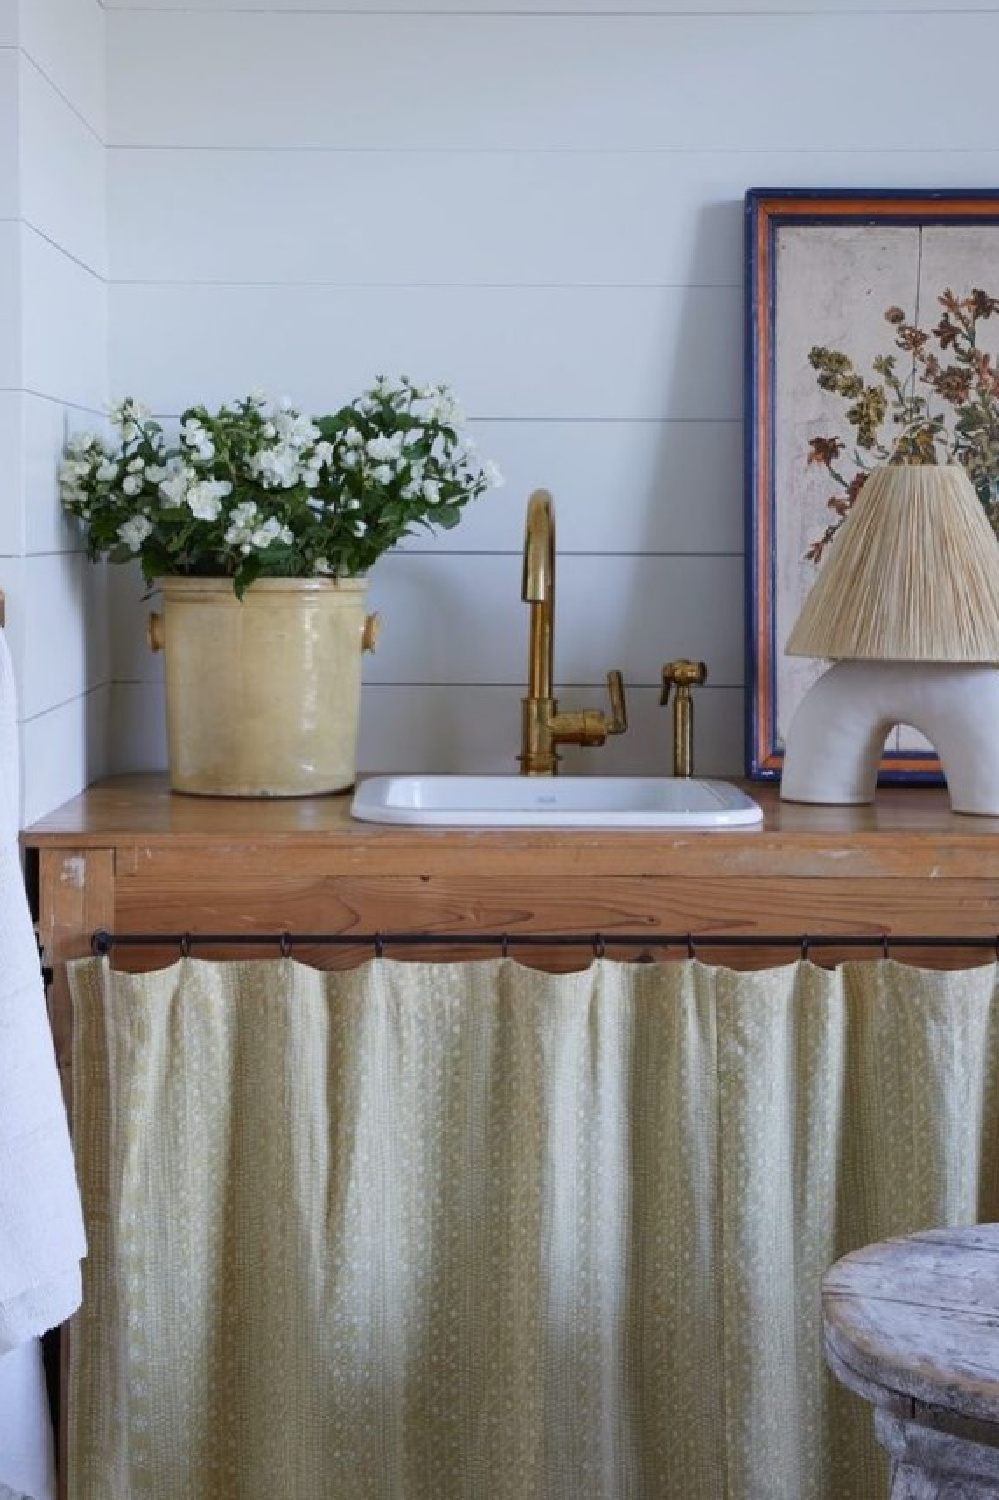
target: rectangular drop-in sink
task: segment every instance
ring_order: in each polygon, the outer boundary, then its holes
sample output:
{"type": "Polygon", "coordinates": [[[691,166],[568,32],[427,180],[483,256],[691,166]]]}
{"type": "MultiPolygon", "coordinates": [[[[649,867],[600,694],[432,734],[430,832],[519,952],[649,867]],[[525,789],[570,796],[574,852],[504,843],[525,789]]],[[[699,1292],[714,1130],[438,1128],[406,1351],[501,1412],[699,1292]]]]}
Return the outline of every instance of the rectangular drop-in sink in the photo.
{"type": "Polygon", "coordinates": [[[524,777],[513,775],[394,775],[372,777],[359,785],[352,804],[352,816],[365,821],[422,826],[520,827],[720,830],[758,826],[763,822],[760,806],[738,788],[724,781],[669,777],[524,777]]]}

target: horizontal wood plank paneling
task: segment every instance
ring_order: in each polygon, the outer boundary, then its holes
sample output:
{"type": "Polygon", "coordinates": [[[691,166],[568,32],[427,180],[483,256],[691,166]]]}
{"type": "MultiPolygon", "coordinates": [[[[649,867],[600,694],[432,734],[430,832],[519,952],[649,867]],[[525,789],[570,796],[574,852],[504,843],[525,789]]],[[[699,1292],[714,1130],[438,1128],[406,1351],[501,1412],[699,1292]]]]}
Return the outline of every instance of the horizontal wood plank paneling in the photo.
{"type": "MultiPolygon", "coordinates": [[[[738,554],[743,546],[742,427],[740,421],[712,422],[532,421],[475,421],[470,428],[481,453],[499,463],[505,483],[466,506],[459,528],[449,533],[418,531],[399,545],[403,552],[499,552],[519,555],[523,542],[526,498],[534,488],[549,488],[555,499],[559,555],[583,551],[601,556],[614,553],[738,554]]],[[[99,414],[73,411],[67,419],[72,430],[91,430],[100,425],[99,414]]],[[[54,471],[38,474],[38,482],[54,485],[54,471]]],[[[130,384],[133,393],[141,396],[143,388],[130,384]]]]}
{"type": "Polygon", "coordinates": [[[778,150],[792,140],[798,149],[866,150],[873,139],[871,101],[876,101],[876,139],[882,148],[938,150],[991,139],[993,74],[999,27],[996,13],[964,13],[960,18],[961,108],[948,110],[912,106],[939,97],[939,67],[955,48],[955,18],[939,13],[909,14],[903,32],[891,14],[610,16],[352,15],[109,11],[107,15],[110,80],[109,139],[116,145],[266,146],[396,148],[726,149],[736,140],[746,150],[778,150]],[[836,107],[845,87],[864,108],[836,107]]]}
{"type": "Polygon", "coordinates": [[[0,45],[0,220],[18,218],[20,211],[20,195],[18,141],[18,121],[21,57],[15,47],[0,45]]]}
{"type": "Polygon", "coordinates": [[[24,558],[22,609],[25,649],[19,704],[23,718],[32,718],[97,686],[107,680],[108,652],[105,570],[92,567],[83,553],[38,554],[24,558]],[[87,630],[80,629],[82,620],[87,620],[87,630]]]}
{"type": "MultiPolygon", "coordinates": [[[[370,684],[363,689],[357,763],[361,773],[512,773],[518,770],[522,686],[420,687],[370,684]]],[[[565,748],[562,764],[565,774],[671,774],[672,763],[670,711],[660,707],[658,690],[627,685],[629,730],[597,749],[565,748]]],[[[110,728],[112,770],[160,770],[166,767],[165,703],[160,683],[118,681],[112,691],[110,728]]],[[[695,770],[698,775],[729,777],[742,773],[743,697],[741,688],[715,688],[709,684],[697,693],[695,713],[695,770]]],[[[574,685],[560,689],[562,703],[568,708],[600,705],[602,687],[574,685]]]]}
{"type": "Polygon", "coordinates": [[[195,287],[116,287],[111,309],[112,375],[118,390],[132,389],[160,411],[178,411],[196,399],[212,403],[258,388],[292,395],[307,410],[330,410],[383,372],[408,374],[418,381],[449,379],[473,417],[739,419],[742,413],[742,294],[739,288],[602,287],[518,288],[486,287],[421,288],[195,287]]]}
{"type": "MultiPolygon", "coordinates": [[[[558,568],[555,638],[555,682],[601,685],[609,668],[620,667],[635,684],[659,685],[661,663],[675,656],[695,656],[707,660],[714,686],[742,685],[742,558],[598,556],[581,554],[561,557],[558,568]]],[[[372,684],[521,684],[527,671],[528,606],[521,602],[521,556],[392,553],[379,561],[369,584],[368,605],[383,616],[377,651],[365,658],[364,679],[372,684]]],[[[147,651],[144,626],[150,608],[139,576],[116,569],[113,573],[117,676],[132,680],[158,680],[162,659],[147,651]]]]}
{"type": "Polygon", "coordinates": [[[72,698],[22,723],[20,733],[21,759],[24,770],[22,819],[26,824],[59,805],[106,772],[110,692],[108,684],[104,683],[86,694],[72,698]]]}
{"type": "Polygon", "coordinates": [[[98,137],[41,70],[26,58],[21,67],[20,113],[21,214],[28,224],[100,277],[107,275],[107,209],[105,183],[105,149],[98,137]]]}
{"type": "Polygon", "coordinates": [[[444,13],[468,15],[593,15],[616,16],[623,10],[634,16],[689,16],[693,11],[700,16],[830,14],[870,14],[921,11],[951,14],[955,7],[946,0],[853,0],[848,5],[839,0],[628,0],[619,6],[614,0],[99,0],[107,11],[185,11],[198,14],[229,11],[306,12],[340,14],[385,14],[438,15],[444,13]]]}
{"type": "Polygon", "coordinates": [[[15,221],[0,221],[0,390],[14,391],[20,389],[22,374],[22,308],[19,294],[20,288],[22,249],[20,225],[15,221]]]}
{"type": "MultiPolygon", "coordinates": [[[[109,212],[115,281],[445,285],[490,284],[741,285],[743,195],[749,182],[790,186],[843,186],[844,156],[837,151],[633,150],[468,152],[399,150],[143,149],[122,147],[109,152],[109,212]],[[463,190],[428,191],[428,185],[458,180],[463,190]],[[306,204],[307,232],[288,232],[301,217],[306,204]],[[170,203],[169,232],[165,233],[163,202],[170,203]]],[[[960,171],[963,186],[993,187],[999,177],[999,150],[986,144],[959,152],[886,150],[873,141],[849,163],[851,186],[933,186],[960,171]]]]}
{"type": "Polygon", "coordinates": [[[23,322],[23,388],[89,410],[106,399],[108,359],[107,338],[108,293],[106,282],[28,226],[22,230],[20,302],[23,322]]]}
{"type": "MultiPolygon", "coordinates": [[[[3,468],[0,474],[0,558],[19,556],[23,552],[25,519],[22,497],[23,460],[22,445],[23,399],[19,391],[0,391],[0,452],[4,455],[3,468]]],[[[6,586],[0,577],[0,590],[6,586]]]]}
{"type": "Polygon", "coordinates": [[[24,500],[23,526],[25,550],[28,554],[76,551],[83,551],[85,544],[84,533],[78,522],[68,517],[62,509],[58,489],[58,468],[66,435],[71,431],[101,429],[104,413],[74,408],[68,409],[53,398],[25,392],[21,398],[23,424],[21,436],[23,448],[24,500]]]}
{"type": "Polygon", "coordinates": [[[20,0],[20,46],[100,140],[105,138],[106,83],[105,14],[99,0],[20,0]]]}
{"type": "Polygon", "coordinates": [[[402,544],[405,551],[521,551],[526,499],[533,488],[547,488],[554,497],[559,555],[585,551],[600,556],[623,553],[739,553],[743,545],[743,435],[740,421],[711,422],[527,421],[476,421],[472,430],[479,450],[499,463],[506,482],[465,508],[459,529],[445,535],[418,533],[402,544]]]}

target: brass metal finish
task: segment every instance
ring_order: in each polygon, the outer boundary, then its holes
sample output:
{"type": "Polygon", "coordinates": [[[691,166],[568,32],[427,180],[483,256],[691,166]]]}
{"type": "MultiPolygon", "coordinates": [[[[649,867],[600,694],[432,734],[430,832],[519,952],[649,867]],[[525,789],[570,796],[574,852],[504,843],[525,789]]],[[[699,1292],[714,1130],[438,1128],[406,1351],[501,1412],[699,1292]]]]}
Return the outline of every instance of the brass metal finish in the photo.
{"type": "Polygon", "coordinates": [[[376,650],[381,631],[381,619],[379,614],[376,612],[365,615],[362,633],[362,651],[372,653],[376,650]]]}
{"type": "Polygon", "coordinates": [[[673,775],[681,777],[693,776],[693,751],[694,707],[690,689],[706,681],[708,673],[705,662],[679,659],[664,665],[662,669],[662,689],[660,702],[663,706],[669,701],[671,689],[676,688],[673,700],[673,775]]]}
{"type": "Polygon", "coordinates": [[[523,775],[555,775],[559,760],[557,745],[570,743],[588,746],[602,745],[608,735],[623,733],[628,726],[622,673],[612,670],[607,677],[611,709],[610,716],[598,708],[560,714],[553,692],[555,569],[555,526],[551,494],[539,489],[529,497],[526,517],[522,588],[522,598],[531,605],[527,696],[522,700],[522,741],[519,759],[523,775]]]}
{"type": "Polygon", "coordinates": [[[147,641],[150,651],[155,653],[165,650],[165,622],[162,613],[150,611],[147,622],[147,641]]]}

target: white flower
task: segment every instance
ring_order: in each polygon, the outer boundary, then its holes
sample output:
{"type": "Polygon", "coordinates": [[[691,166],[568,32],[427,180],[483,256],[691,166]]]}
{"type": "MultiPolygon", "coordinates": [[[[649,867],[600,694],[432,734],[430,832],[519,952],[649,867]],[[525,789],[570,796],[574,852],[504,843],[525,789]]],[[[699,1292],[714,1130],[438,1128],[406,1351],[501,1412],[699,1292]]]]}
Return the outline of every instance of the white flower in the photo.
{"type": "Polygon", "coordinates": [[[138,435],[138,425],[150,416],[149,408],[132,398],[126,398],[119,403],[108,406],[109,419],[113,425],[121,430],[127,439],[132,435],[138,435]]]}
{"type": "Polygon", "coordinates": [[[206,521],[215,521],[221,512],[221,500],[232,491],[232,484],[227,481],[202,480],[190,485],[186,495],[186,501],[194,515],[199,519],[206,521]]]}
{"type": "Polygon", "coordinates": [[[400,457],[403,444],[403,434],[399,432],[389,436],[379,436],[368,441],[365,446],[368,457],[377,461],[397,461],[400,457]]]}
{"type": "Polygon", "coordinates": [[[194,450],[193,456],[197,461],[210,462],[215,456],[215,446],[210,435],[199,418],[191,417],[181,424],[181,432],[182,440],[186,446],[194,450]]]}
{"type": "Polygon", "coordinates": [[[504,476],[497,466],[493,461],[486,461],[482,468],[482,477],[487,487],[492,488],[502,487],[505,482],[504,476]]]}
{"type": "Polygon", "coordinates": [[[245,501],[234,506],[230,514],[231,523],[241,526],[249,526],[255,523],[258,512],[258,508],[255,502],[245,501]]]}
{"type": "Polygon", "coordinates": [[[313,565],[313,570],[316,574],[323,575],[331,575],[334,571],[327,558],[316,558],[313,565]]]}
{"type": "Polygon", "coordinates": [[[170,474],[170,470],[165,466],[161,465],[149,465],[146,469],[146,476],[149,481],[155,484],[159,484],[164,479],[168,478],[170,474]]]}
{"type": "Polygon", "coordinates": [[[283,446],[276,446],[253,455],[248,464],[251,473],[267,488],[292,488],[300,481],[299,455],[294,449],[283,446]]]}
{"type": "Polygon", "coordinates": [[[364,442],[363,436],[359,430],[350,426],[342,436],[342,442],[349,447],[358,447],[363,446],[364,442]]]}
{"type": "Polygon", "coordinates": [[[185,465],[181,464],[180,468],[174,468],[169,478],[160,482],[158,490],[160,496],[168,505],[179,506],[183,504],[189,487],[196,479],[195,473],[185,465]]]}
{"type": "Polygon", "coordinates": [[[429,420],[451,427],[460,427],[465,419],[463,411],[457,398],[449,388],[442,385],[433,391],[427,404],[426,414],[429,420]]]}
{"type": "Polygon", "coordinates": [[[425,500],[432,504],[438,503],[440,499],[440,486],[439,482],[432,480],[425,480],[422,485],[422,493],[425,500]]]}
{"type": "Polygon", "coordinates": [[[148,518],[142,515],[138,515],[129,519],[120,525],[117,533],[119,538],[133,553],[137,553],[145,539],[153,532],[153,527],[148,518]]]}
{"type": "Polygon", "coordinates": [[[382,484],[386,484],[390,483],[394,475],[394,470],[389,464],[381,464],[370,470],[370,477],[377,483],[382,484]]]}
{"type": "Polygon", "coordinates": [[[86,478],[90,472],[90,464],[84,459],[67,458],[61,461],[58,472],[60,484],[76,484],[80,480],[86,478]]]}
{"type": "Polygon", "coordinates": [[[122,490],[124,494],[133,497],[141,492],[143,485],[142,479],[138,474],[131,473],[126,475],[122,482],[122,490]]]}
{"type": "Polygon", "coordinates": [[[251,545],[258,550],[265,550],[276,541],[289,546],[293,540],[293,535],[289,528],[278,521],[276,517],[270,517],[261,526],[254,530],[249,539],[251,545]]]}
{"type": "Polygon", "coordinates": [[[295,410],[289,409],[276,414],[274,423],[282,443],[299,451],[311,447],[320,437],[320,431],[309,418],[304,418],[295,410]]]}

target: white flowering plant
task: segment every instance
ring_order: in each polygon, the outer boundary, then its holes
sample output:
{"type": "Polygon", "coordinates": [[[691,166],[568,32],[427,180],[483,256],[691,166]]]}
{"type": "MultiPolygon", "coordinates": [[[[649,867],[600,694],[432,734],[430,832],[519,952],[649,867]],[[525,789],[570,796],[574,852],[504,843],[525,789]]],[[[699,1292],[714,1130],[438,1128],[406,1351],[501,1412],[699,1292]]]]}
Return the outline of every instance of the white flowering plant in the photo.
{"type": "Polygon", "coordinates": [[[375,560],[418,527],[450,529],[458,523],[465,504],[502,480],[493,463],[479,461],[454,394],[445,386],[418,386],[406,378],[393,382],[381,376],[372,388],[331,416],[307,417],[286,402],[272,404],[256,393],[214,412],[195,405],[181,415],[177,440],[169,442],[162,427],[131,397],[110,410],[114,442],[93,433],[74,435],[66,444],[58,476],[63,506],[85,524],[89,554],[116,562],[139,561],[146,581],[173,575],[231,577],[238,596],[258,577],[354,577],[366,573],[375,560]]]}

